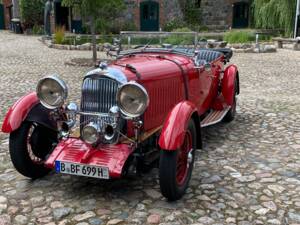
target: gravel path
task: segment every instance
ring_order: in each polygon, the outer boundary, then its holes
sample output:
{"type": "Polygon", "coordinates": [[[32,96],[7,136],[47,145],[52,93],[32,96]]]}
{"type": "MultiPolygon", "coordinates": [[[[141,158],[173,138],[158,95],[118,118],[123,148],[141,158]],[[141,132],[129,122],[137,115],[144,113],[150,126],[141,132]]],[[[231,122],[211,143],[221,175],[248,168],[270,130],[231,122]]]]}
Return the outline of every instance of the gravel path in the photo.
{"type": "MultiPolygon", "coordinates": [[[[267,54],[235,54],[232,60],[240,68],[241,94],[239,98],[238,112],[236,120],[230,124],[221,124],[204,129],[204,150],[198,152],[193,175],[188,192],[183,199],[175,203],[169,203],[160,195],[156,168],[143,177],[128,180],[105,181],[86,178],[59,175],[54,173],[42,179],[32,181],[18,174],[14,169],[9,159],[7,135],[0,132],[0,224],[76,224],[81,225],[90,224],[94,225],[105,224],[145,224],[149,223],[165,225],[190,224],[236,224],[240,225],[263,224],[300,224],[300,77],[300,52],[281,50],[277,53],[267,54]]],[[[64,66],[65,62],[76,57],[91,57],[91,52],[64,51],[47,48],[39,42],[37,37],[19,36],[0,31],[0,104],[2,105],[0,113],[0,125],[9,106],[21,96],[35,89],[36,81],[45,74],[58,73],[68,83],[72,100],[78,99],[81,80],[88,68],[64,66]]]]}

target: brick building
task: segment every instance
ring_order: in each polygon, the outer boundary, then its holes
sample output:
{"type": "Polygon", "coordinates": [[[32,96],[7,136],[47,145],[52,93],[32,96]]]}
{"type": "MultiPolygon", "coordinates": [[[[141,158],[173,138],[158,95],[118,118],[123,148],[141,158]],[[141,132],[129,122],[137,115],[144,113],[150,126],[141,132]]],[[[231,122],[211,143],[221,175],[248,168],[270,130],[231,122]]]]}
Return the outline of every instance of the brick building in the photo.
{"type": "Polygon", "coordinates": [[[202,18],[202,24],[212,29],[217,30],[221,30],[231,28],[245,28],[249,26],[250,16],[250,0],[203,0],[197,2],[201,2],[200,3],[202,18]]]}
{"type": "Polygon", "coordinates": [[[126,13],[127,20],[133,20],[137,28],[143,31],[152,30],[158,30],[163,27],[165,23],[174,19],[175,18],[182,18],[183,16],[182,8],[184,8],[187,3],[193,4],[195,9],[199,9],[199,13],[201,13],[201,21],[198,22],[206,26],[211,29],[223,30],[231,27],[238,28],[248,27],[249,21],[249,16],[250,0],[125,0],[127,7],[127,15],[126,13]]]}
{"type": "MultiPolygon", "coordinates": [[[[162,28],[166,21],[171,20],[175,18],[181,18],[183,17],[179,2],[175,0],[124,0],[126,5],[126,9],[123,15],[128,22],[133,22],[138,30],[147,31],[157,31],[162,28]]],[[[54,0],[54,25],[64,26],[68,31],[71,23],[71,30],[79,31],[82,24],[80,15],[72,9],[65,7],[61,6],[61,0],[54,0]]]]}
{"type": "MultiPolygon", "coordinates": [[[[146,31],[158,31],[163,28],[166,23],[175,19],[183,19],[183,9],[188,2],[193,5],[194,9],[200,14],[199,24],[203,25],[212,30],[225,30],[231,28],[243,28],[248,27],[249,23],[250,0],[124,0],[127,7],[127,9],[124,13],[125,20],[134,23],[137,30],[146,31]]],[[[54,10],[53,24],[63,26],[68,30],[80,32],[82,24],[80,13],[76,12],[72,9],[66,7],[62,7],[61,0],[54,0],[54,10]]]]}
{"type": "Polygon", "coordinates": [[[9,29],[9,25],[12,18],[12,1],[10,0],[0,0],[0,29],[9,29]]]}
{"type": "MultiPolygon", "coordinates": [[[[166,23],[175,19],[183,19],[183,12],[182,10],[189,1],[201,14],[199,24],[206,26],[212,30],[224,30],[230,28],[241,28],[248,27],[250,18],[249,9],[251,0],[124,0],[127,6],[127,10],[124,14],[126,20],[134,23],[137,29],[143,31],[157,31],[163,28],[166,23]]],[[[54,6],[53,25],[65,26],[67,30],[74,30],[80,33],[82,24],[81,18],[79,14],[68,8],[61,6],[61,0],[54,0],[54,6]]],[[[0,0],[0,29],[8,29],[10,21],[12,17],[12,0],[0,0]]]]}
{"type": "MultiPolygon", "coordinates": [[[[133,22],[138,30],[147,31],[157,31],[162,28],[166,21],[171,20],[175,18],[182,18],[182,13],[178,0],[169,0],[124,0],[127,7],[124,13],[125,20],[129,22],[133,22]]],[[[80,31],[82,24],[80,13],[76,12],[72,9],[65,7],[61,6],[61,0],[54,0],[53,19],[54,26],[64,26],[67,30],[71,30],[80,31]]]]}
{"type": "Polygon", "coordinates": [[[179,1],[175,0],[124,0],[127,6],[126,19],[130,21],[134,21],[137,28],[142,31],[157,31],[164,26],[165,23],[172,20],[176,18],[182,18],[183,16],[179,1]]]}

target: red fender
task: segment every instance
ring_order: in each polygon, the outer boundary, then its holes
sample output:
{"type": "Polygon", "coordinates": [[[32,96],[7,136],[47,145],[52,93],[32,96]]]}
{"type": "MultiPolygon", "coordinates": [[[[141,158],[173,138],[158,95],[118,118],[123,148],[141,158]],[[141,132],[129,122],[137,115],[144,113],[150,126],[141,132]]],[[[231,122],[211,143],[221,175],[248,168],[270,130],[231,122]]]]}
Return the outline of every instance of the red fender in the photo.
{"type": "Polygon", "coordinates": [[[233,103],[233,98],[235,90],[235,82],[237,78],[238,80],[238,70],[236,66],[234,65],[230,65],[225,69],[223,78],[222,83],[222,93],[224,97],[225,101],[228,105],[232,105],[233,103]]]}
{"type": "Polygon", "coordinates": [[[192,115],[197,109],[194,104],[188,101],[184,101],[179,103],[178,103],[171,111],[168,115],[163,127],[162,130],[159,140],[159,145],[161,149],[168,150],[176,150],[183,144],[185,132],[189,121],[191,119],[192,115]]]}
{"type": "Polygon", "coordinates": [[[4,121],[2,125],[2,132],[6,133],[10,133],[15,130],[18,129],[27,116],[29,112],[35,105],[39,103],[39,100],[35,92],[34,92],[20,98],[12,107],[10,107],[5,117],[4,121]]]}

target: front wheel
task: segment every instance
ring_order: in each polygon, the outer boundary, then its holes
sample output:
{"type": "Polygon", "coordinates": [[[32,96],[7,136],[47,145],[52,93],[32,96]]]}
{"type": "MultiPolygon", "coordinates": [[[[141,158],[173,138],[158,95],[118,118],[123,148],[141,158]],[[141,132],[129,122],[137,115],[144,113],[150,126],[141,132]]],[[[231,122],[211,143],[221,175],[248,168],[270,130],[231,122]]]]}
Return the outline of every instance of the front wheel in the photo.
{"type": "Polygon", "coordinates": [[[18,172],[25,176],[33,179],[42,177],[46,175],[50,170],[44,166],[44,162],[47,156],[53,148],[57,140],[57,133],[51,130],[37,124],[30,122],[23,122],[19,128],[15,131],[10,134],[9,141],[9,150],[12,162],[14,166],[18,172]]]}
{"type": "Polygon", "coordinates": [[[177,151],[172,151],[162,150],[160,156],[159,175],[160,187],[162,195],[170,201],[174,201],[180,199],[184,194],[188,186],[191,176],[193,168],[194,160],[196,145],[196,137],[197,139],[196,128],[194,122],[190,120],[185,136],[184,141],[181,147],[177,151]]]}

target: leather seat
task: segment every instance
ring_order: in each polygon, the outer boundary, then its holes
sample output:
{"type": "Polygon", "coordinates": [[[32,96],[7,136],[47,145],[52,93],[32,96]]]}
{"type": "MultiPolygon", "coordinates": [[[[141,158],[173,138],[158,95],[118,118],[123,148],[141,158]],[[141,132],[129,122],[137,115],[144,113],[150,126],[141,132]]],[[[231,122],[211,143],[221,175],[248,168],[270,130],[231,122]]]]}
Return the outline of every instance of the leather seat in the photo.
{"type": "MultiPolygon", "coordinates": [[[[202,50],[198,50],[199,52],[196,57],[195,62],[197,66],[205,65],[206,64],[211,62],[215,60],[223,55],[224,54],[218,51],[215,51],[203,49],[202,50]]],[[[179,51],[186,54],[191,54],[192,56],[195,52],[195,49],[193,48],[177,47],[173,49],[179,51]]]]}
{"type": "Polygon", "coordinates": [[[204,50],[200,50],[197,56],[197,61],[206,60],[204,61],[211,62],[222,56],[222,53],[221,53],[217,51],[204,50]]]}
{"type": "Polygon", "coordinates": [[[179,51],[186,54],[191,54],[192,56],[195,52],[195,49],[193,48],[179,47],[175,47],[174,50],[179,51]]]}

